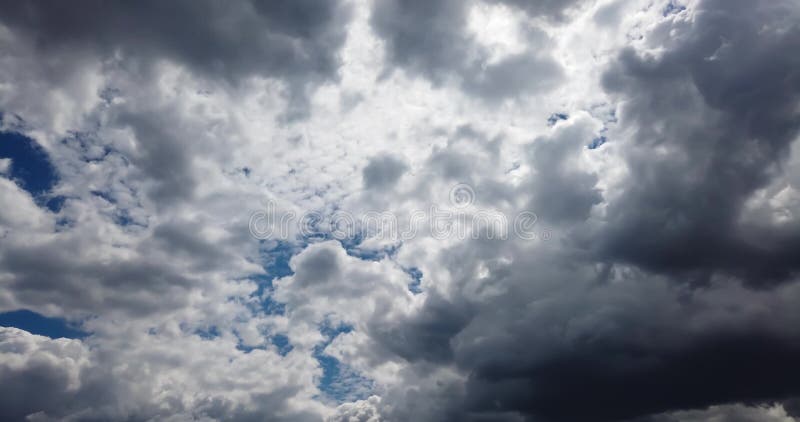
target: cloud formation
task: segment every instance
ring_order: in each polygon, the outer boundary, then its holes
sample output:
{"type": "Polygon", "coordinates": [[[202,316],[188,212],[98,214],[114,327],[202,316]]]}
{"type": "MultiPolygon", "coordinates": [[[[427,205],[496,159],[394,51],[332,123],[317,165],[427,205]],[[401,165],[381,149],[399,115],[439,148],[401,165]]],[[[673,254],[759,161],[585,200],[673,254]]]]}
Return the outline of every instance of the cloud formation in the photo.
{"type": "Polygon", "coordinates": [[[798,246],[800,242],[800,58],[800,6],[796,1],[636,0],[526,1],[521,0],[196,2],[95,2],[78,6],[29,1],[3,3],[0,12],[0,314],[17,311],[72,329],[52,331],[31,323],[0,327],[0,420],[284,421],[716,421],[790,422],[800,418],[798,246]],[[435,236],[436,220],[424,220],[414,237],[384,238],[365,225],[343,240],[325,222],[338,213],[359,217],[391,214],[401,224],[416,220],[419,212],[443,214],[450,229],[486,215],[529,215],[530,236],[495,236],[477,229],[464,236],[435,236]],[[280,236],[251,236],[253,214],[299,222],[280,236]],[[454,187],[467,189],[468,201],[455,201],[454,187]]]}

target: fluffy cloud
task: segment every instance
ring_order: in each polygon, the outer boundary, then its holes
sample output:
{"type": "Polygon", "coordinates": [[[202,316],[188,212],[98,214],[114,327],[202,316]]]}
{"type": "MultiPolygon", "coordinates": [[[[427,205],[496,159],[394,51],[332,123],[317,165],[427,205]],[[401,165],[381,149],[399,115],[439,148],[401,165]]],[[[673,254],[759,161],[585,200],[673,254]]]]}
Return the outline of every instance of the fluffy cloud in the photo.
{"type": "MultiPolygon", "coordinates": [[[[561,76],[560,66],[546,53],[548,40],[543,32],[535,28],[520,27],[520,31],[527,48],[522,52],[505,57],[498,61],[490,61],[490,52],[467,28],[469,10],[473,3],[469,1],[444,1],[436,2],[393,0],[377,3],[372,13],[371,23],[376,33],[383,38],[388,60],[386,72],[391,72],[395,66],[423,76],[438,85],[454,79],[470,94],[488,101],[494,101],[547,90],[556,84],[561,76]]],[[[529,11],[533,12],[538,9],[532,6],[529,11]]]]}
{"type": "Polygon", "coordinates": [[[792,0],[759,3],[715,0],[657,1],[388,0],[384,1],[135,4],[101,1],[79,9],[34,1],[10,2],[0,7],[0,122],[2,141],[38,143],[55,172],[35,190],[20,170],[32,162],[16,148],[0,151],[0,313],[24,308],[81,328],[87,337],[52,339],[11,327],[0,329],[0,414],[4,420],[184,420],[393,421],[416,420],[645,421],[702,420],[793,421],[797,414],[800,299],[796,259],[800,197],[800,80],[797,75],[800,7],[792,0]],[[399,238],[357,223],[350,238],[338,239],[326,224],[335,213],[394,215],[401,228],[421,212],[450,215],[450,236],[437,236],[435,222],[422,220],[414,236],[399,238]],[[285,234],[259,240],[247,231],[255,211],[291,222],[285,234]],[[504,214],[509,236],[497,236],[464,224],[489,212],[504,214]],[[514,232],[520,213],[535,216],[523,237],[514,232]]]}
{"type": "Polygon", "coordinates": [[[336,53],[345,38],[344,26],[349,16],[348,8],[340,2],[290,1],[273,2],[269,5],[248,2],[232,7],[224,7],[214,2],[185,2],[166,5],[156,2],[131,7],[120,3],[96,2],[81,8],[65,5],[54,7],[42,2],[6,3],[0,18],[9,29],[40,54],[54,61],[52,71],[76,69],[87,55],[103,61],[121,61],[122,66],[145,67],[137,71],[149,72],[148,66],[159,60],[177,61],[204,75],[237,84],[241,78],[253,75],[277,79],[285,83],[293,113],[305,113],[307,90],[326,80],[335,78],[338,68],[336,53]]]}
{"type": "Polygon", "coordinates": [[[699,3],[689,12],[657,24],[640,49],[625,48],[604,76],[603,86],[621,101],[618,129],[630,133],[624,152],[631,179],[619,198],[609,205],[610,224],[597,249],[608,258],[626,260],[657,271],[680,272],[702,284],[714,271],[726,270],[759,285],[779,282],[795,273],[794,260],[785,254],[797,240],[795,234],[777,234],[769,225],[741,219],[741,209],[749,197],[776,177],[782,177],[781,169],[800,123],[796,97],[800,84],[794,72],[796,59],[777,53],[800,43],[800,33],[788,23],[797,16],[798,10],[789,3],[777,3],[742,14],[737,12],[747,7],[744,3],[724,3],[709,1],[699,3]],[[670,32],[680,35],[669,39],[670,32]]]}
{"type": "Polygon", "coordinates": [[[195,336],[183,336],[174,330],[159,330],[144,337],[134,336],[124,340],[106,340],[100,350],[94,344],[84,345],[80,340],[60,339],[53,340],[4,326],[0,331],[3,375],[5,380],[3,393],[3,416],[9,420],[36,420],[159,419],[246,420],[265,416],[281,420],[318,420],[321,407],[310,401],[311,391],[304,389],[302,379],[313,375],[314,362],[299,356],[280,357],[275,351],[259,350],[247,353],[235,349],[235,345],[225,341],[212,342],[195,336]],[[192,355],[182,352],[199,348],[204,349],[203,355],[192,355]],[[274,372],[263,372],[263,368],[275,368],[274,372]]]}

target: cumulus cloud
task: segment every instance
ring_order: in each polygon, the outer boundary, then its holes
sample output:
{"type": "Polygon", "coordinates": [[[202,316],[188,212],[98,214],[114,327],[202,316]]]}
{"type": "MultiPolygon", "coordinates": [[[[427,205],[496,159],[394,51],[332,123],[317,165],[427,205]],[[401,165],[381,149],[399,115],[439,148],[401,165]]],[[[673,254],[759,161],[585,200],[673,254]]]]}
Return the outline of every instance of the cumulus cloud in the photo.
{"type": "Polygon", "coordinates": [[[101,350],[74,339],[51,339],[12,328],[1,327],[0,331],[3,362],[1,370],[6,381],[3,392],[3,417],[9,420],[36,420],[158,419],[245,420],[262,418],[266,415],[279,420],[318,420],[320,408],[309,402],[298,401],[298,395],[310,398],[311,391],[305,391],[296,381],[313,375],[312,363],[298,356],[283,358],[273,351],[261,350],[245,353],[235,349],[232,344],[221,341],[206,349],[203,355],[189,355],[182,351],[202,345],[207,341],[195,336],[183,336],[171,330],[158,331],[145,337],[135,337],[119,342],[107,341],[101,350]],[[286,365],[293,367],[295,382],[275,373],[256,372],[256,368],[279,368],[286,365]],[[187,379],[187,375],[195,371],[203,374],[200,378],[187,379]]]}
{"type": "Polygon", "coordinates": [[[290,260],[290,266],[294,274],[276,281],[275,298],[288,305],[288,318],[295,319],[297,324],[321,324],[327,320],[350,325],[360,325],[370,320],[376,314],[391,317],[404,313],[406,307],[410,304],[412,296],[407,287],[410,282],[410,276],[390,261],[365,262],[358,258],[349,256],[338,241],[329,241],[311,245],[290,260]]]}
{"type": "MultiPolygon", "coordinates": [[[[187,2],[165,5],[157,2],[132,6],[119,3],[97,2],[77,8],[72,5],[53,6],[40,2],[9,2],[3,5],[2,22],[40,54],[56,59],[59,66],[77,66],[88,55],[102,61],[123,60],[123,66],[148,66],[159,60],[176,61],[204,75],[236,84],[242,77],[255,76],[278,79],[286,84],[288,96],[294,107],[305,107],[307,89],[336,76],[338,69],[336,53],[346,37],[343,29],[348,17],[348,8],[340,2],[304,1],[300,2],[284,1],[265,4],[248,2],[232,7],[219,5],[214,2],[187,2]]],[[[301,109],[292,112],[307,112],[301,109]]]]}
{"type": "Polygon", "coordinates": [[[758,285],[779,282],[795,274],[794,260],[784,254],[796,240],[796,234],[777,234],[769,225],[741,219],[741,211],[746,200],[782,173],[781,168],[797,135],[800,119],[796,105],[800,84],[794,72],[796,59],[777,53],[800,42],[800,33],[789,22],[799,11],[789,3],[777,3],[741,14],[746,4],[707,1],[699,3],[687,14],[660,22],[640,50],[625,48],[603,77],[603,86],[621,100],[619,129],[632,132],[624,152],[631,177],[619,199],[610,204],[608,232],[601,236],[598,251],[612,259],[622,259],[657,271],[682,272],[686,278],[702,283],[715,271],[725,270],[758,285]],[[670,30],[681,35],[675,39],[666,38],[670,30]]]}
{"type": "Polygon", "coordinates": [[[0,354],[2,354],[2,374],[4,378],[2,400],[3,415],[10,420],[23,420],[28,414],[41,413],[69,406],[71,400],[81,385],[81,372],[88,364],[88,350],[77,340],[62,339],[52,340],[44,337],[31,335],[24,331],[11,328],[0,327],[0,354]]]}
{"type": "Polygon", "coordinates": [[[800,212],[800,86],[798,57],[800,7],[792,0],[759,3],[715,0],[525,1],[521,0],[200,2],[158,3],[95,2],[79,8],[30,0],[0,6],[0,142],[25,142],[29,150],[0,147],[0,323],[0,361],[0,419],[6,420],[565,421],[793,421],[798,416],[800,293],[796,255],[800,212]],[[362,223],[342,239],[326,224],[333,215],[392,215],[401,228],[421,212],[447,215],[446,228],[461,230],[470,219],[503,214],[508,237],[468,228],[465,236],[437,236],[430,220],[421,220],[415,235],[395,239],[362,223]],[[81,330],[82,338],[52,338],[15,327],[5,313],[23,308],[81,330]],[[286,232],[252,236],[253,216],[286,225],[286,232]],[[51,164],[46,175],[35,172],[34,159],[51,164]],[[520,237],[518,215],[530,217],[520,237]]]}
{"type": "Polygon", "coordinates": [[[377,410],[376,405],[380,403],[380,397],[372,396],[366,400],[361,400],[356,402],[343,404],[336,409],[336,414],[329,419],[330,421],[345,422],[377,422],[381,420],[379,410],[377,410]]]}
{"type": "Polygon", "coordinates": [[[460,84],[464,90],[478,98],[492,102],[517,96],[524,93],[535,93],[548,90],[556,84],[561,76],[561,67],[546,52],[547,36],[538,29],[520,27],[528,47],[522,52],[508,56],[496,62],[490,62],[490,51],[467,29],[468,15],[473,2],[455,1],[444,1],[434,2],[393,0],[376,3],[371,16],[371,24],[377,34],[383,39],[388,60],[386,72],[391,72],[397,67],[426,78],[436,85],[451,81],[460,84]]]}

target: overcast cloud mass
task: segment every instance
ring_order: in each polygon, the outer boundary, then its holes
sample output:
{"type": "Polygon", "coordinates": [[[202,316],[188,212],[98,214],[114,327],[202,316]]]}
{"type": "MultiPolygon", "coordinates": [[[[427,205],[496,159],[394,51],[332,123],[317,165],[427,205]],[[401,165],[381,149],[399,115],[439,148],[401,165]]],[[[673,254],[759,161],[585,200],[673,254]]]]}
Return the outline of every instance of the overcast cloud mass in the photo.
{"type": "Polygon", "coordinates": [[[0,0],[0,421],[272,421],[391,422],[475,421],[800,422],[800,0],[464,0],[80,1],[0,0]],[[465,226],[495,214],[505,216],[506,237],[486,226],[465,226]],[[392,237],[377,219],[388,217],[401,228],[416,224],[414,232],[392,237]],[[282,216],[293,219],[280,232],[267,230],[282,216]],[[444,227],[418,214],[447,215],[444,227]],[[344,233],[340,225],[343,215],[355,220],[344,233]],[[466,229],[464,237],[441,229],[466,229]]]}

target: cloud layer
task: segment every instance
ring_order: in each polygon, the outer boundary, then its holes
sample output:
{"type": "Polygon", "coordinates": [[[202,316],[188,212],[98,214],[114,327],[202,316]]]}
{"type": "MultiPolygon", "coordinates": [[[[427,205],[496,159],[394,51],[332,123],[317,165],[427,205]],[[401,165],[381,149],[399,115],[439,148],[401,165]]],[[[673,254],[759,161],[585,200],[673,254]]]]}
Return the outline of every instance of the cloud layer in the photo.
{"type": "Polygon", "coordinates": [[[70,328],[59,331],[0,326],[0,420],[403,421],[793,421],[800,416],[800,331],[800,260],[800,58],[800,5],[796,1],[626,0],[530,1],[526,0],[187,2],[52,4],[32,0],[0,3],[0,313],[27,310],[70,328]],[[287,233],[253,237],[254,215],[294,219],[287,233]],[[416,221],[421,228],[410,238],[392,237],[370,225],[389,214],[400,226],[416,221]],[[498,214],[506,216],[510,237],[462,224],[498,214]],[[418,221],[419,212],[447,215],[448,229],[467,230],[466,236],[438,236],[434,220],[418,221]],[[358,220],[351,237],[338,238],[331,220],[344,214],[358,220]]]}

